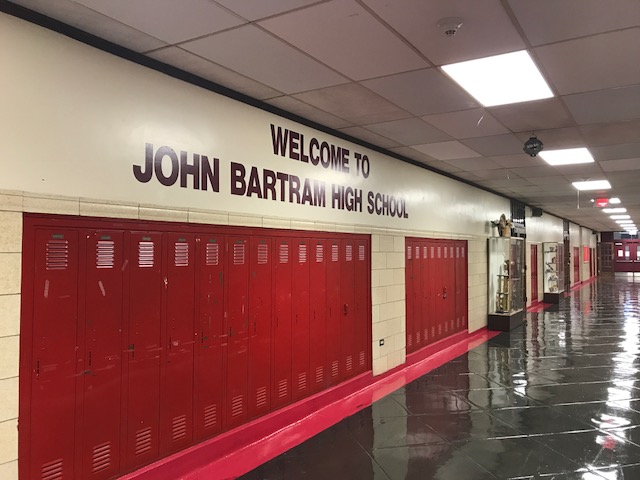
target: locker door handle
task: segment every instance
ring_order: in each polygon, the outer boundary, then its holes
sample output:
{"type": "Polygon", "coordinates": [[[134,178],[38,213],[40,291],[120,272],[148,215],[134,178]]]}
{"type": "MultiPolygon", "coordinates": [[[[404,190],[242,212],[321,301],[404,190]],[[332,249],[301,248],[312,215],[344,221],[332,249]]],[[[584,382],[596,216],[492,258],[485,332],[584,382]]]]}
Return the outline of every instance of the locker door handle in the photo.
{"type": "Polygon", "coordinates": [[[344,306],[344,315],[347,315],[348,313],[348,308],[349,308],[348,304],[345,303],[344,306]]]}
{"type": "Polygon", "coordinates": [[[36,376],[39,377],[40,373],[40,360],[37,360],[36,363],[36,376]]]}
{"type": "Polygon", "coordinates": [[[446,287],[443,287],[443,298],[445,298],[446,300],[447,296],[447,292],[446,287]]]}

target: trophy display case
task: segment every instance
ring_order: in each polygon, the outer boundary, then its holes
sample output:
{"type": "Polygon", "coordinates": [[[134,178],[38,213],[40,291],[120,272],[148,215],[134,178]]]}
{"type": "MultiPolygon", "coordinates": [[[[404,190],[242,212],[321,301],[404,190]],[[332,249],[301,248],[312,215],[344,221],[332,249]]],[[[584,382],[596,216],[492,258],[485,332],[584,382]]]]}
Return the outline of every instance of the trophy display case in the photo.
{"type": "Polygon", "coordinates": [[[553,303],[557,304],[565,296],[564,273],[564,263],[563,255],[564,251],[563,244],[559,243],[543,243],[543,301],[546,303],[553,303]]]}
{"type": "Polygon", "coordinates": [[[515,237],[493,237],[488,239],[488,269],[489,297],[488,328],[492,330],[509,331],[521,325],[524,320],[524,260],[525,254],[524,239],[515,237]]]}

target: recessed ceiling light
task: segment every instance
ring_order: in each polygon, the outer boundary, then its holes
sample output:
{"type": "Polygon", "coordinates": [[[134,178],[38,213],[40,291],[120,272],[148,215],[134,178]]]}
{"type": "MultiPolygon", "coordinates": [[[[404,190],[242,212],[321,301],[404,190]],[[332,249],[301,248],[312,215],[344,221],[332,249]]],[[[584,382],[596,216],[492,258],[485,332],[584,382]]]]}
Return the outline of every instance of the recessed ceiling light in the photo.
{"type": "Polygon", "coordinates": [[[609,204],[620,204],[621,202],[621,200],[617,197],[613,197],[609,199],[609,204]]]}
{"type": "Polygon", "coordinates": [[[527,51],[521,51],[488,57],[447,65],[442,66],[442,70],[485,107],[509,104],[553,97],[553,93],[527,51]]]}
{"type": "Polygon", "coordinates": [[[543,151],[539,153],[539,156],[545,160],[549,164],[554,166],[561,165],[588,163],[593,163],[594,159],[588,149],[580,147],[582,148],[577,148],[554,150],[543,151]]]}
{"type": "Polygon", "coordinates": [[[615,220],[626,219],[630,219],[630,215],[626,214],[622,214],[624,215],[610,215],[610,218],[615,220]]]}
{"type": "Polygon", "coordinates": [[[576,189],[581,190],[595,190],[610,189],[611,187],[610,183],[606,180],[594,180],[592,181],[588,181],[572,182],[572,184],[576,189]]]}
{"type": "Polygon", "coordinates": [[[625,220],[616,220],[615,222],[621,225],[627,225],[635,223],[632,221],[634,220],[627,219],[625,220]]]}
{"type": "Polygon", "coordinates": [[[603,208],[602,210],[603,212],[608,214],[617,213],[623,213],[627,212],[627,209],[622,207],[619,207],[615,208],[603,208]]]}

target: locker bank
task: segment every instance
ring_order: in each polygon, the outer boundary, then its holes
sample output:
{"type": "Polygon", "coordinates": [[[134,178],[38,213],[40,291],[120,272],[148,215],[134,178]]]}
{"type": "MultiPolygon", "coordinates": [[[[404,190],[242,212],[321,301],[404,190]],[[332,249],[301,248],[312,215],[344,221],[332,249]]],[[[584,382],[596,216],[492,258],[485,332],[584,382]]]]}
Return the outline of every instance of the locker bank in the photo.
{"type": "MultiPolygon", "coordinates": [[[[179,8],[169,15],[173,32],[118,4],[62,1],[0,1],[0,56],[2,60],[0,193],[0,479],[235,478],[315,434],[362,410],[430,370],[491,340],[515,355],[518,344],[507,330],[543,338],[532,312],[567,308],[569,297],[594,287],[601,257],[595,248],[620,251],[616,271],[635,271],[621,244],[636,245],[591,204],[591,192],[576,196],[568,180],[598,175],[599,170],[561,174],[521,151],[532,129],[553,148],[586,144],[598,151],[619,197],[631,199],[639,173],[627,164],[637,139],[627,133],[638,112],[602,120],[566,101],[553,115],[568,117],[546,126],[548,110],[530,110],[517,122],[507,110],[488,109],[441,77],[429,80],[437,64],[416,38],[404,45],[403,21],[386,2],[350,0],[275,2],[192,1],[189,6],[191,26],[184,26],[179,8]],[[336,40],[349,28],[386,28],[370,34],[389,46],[386,52],[334,64],[278,22],[288,14],[315,33],[335,13],[336,40]],[[569,186],[556,211],[542,202],[555,196],[525,179],[560,178],[569,186]],[[396,76],[412,88],[433,87],[427,96],[407,103],[389,78],[396,76]],[[225,44],[265,51],[245,60],[226,51],[225,44]],[[501,235],[496,225],[503,214],[509,222],[509,232],[501,235]],[[618,141],[601,140],[621,123],[618,141]],[[302,433],[289,426],[312,424],[302,433]],[[352,113],[350,102],[367,107],[352,113]],[[484,160],[495,167],[471,167],[484,160]],[[499,184],[505,174],[514,187],[499,184]],[[257,444],[268,453],[252,453],[257,444]]],[[[638,8],[625,3],[628,15],[594,33],[637,34],[638,8]]],[[[528,15],[524,3],[510,0],[508,24],[528,15]]],[[[520,41],[506,35],[495,54],[519,50],[520,41]]],[[[525,28],[526,50],[546,42],[525,28]]],[[[501,19],[503,4],[487,1],[483,8],[501,19]]],[[[478,7],[459,1],[470,9],[468,27],[474,33],[478,7]]],[[[423,415],[438,413],[443,404],[436,401],[423,415]]],[[[554,103],[569,88],[554,86],[554,103]]],[[[464,34],[464,21],[456,23],[453,35],[464,34]]],[[[440,7],[413,5],[435,15],[440,7]]]]}

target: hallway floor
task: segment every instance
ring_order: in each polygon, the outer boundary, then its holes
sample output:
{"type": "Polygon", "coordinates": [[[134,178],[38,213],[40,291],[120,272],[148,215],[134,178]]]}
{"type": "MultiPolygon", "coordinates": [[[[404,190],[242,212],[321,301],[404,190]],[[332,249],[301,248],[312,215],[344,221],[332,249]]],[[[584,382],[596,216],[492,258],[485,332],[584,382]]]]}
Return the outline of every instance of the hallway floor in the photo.
{"type": "Polygon", "coordinates": [[[567,479],[595,480],[640,479],[640,277],[600,279],[575,291],[558,306],[553,306],[539,313],[529,313],[526,327],[496,337],[430,372],[240,478],[244,480],[310,479],[335,480],[398,480],[567,479]]]}

